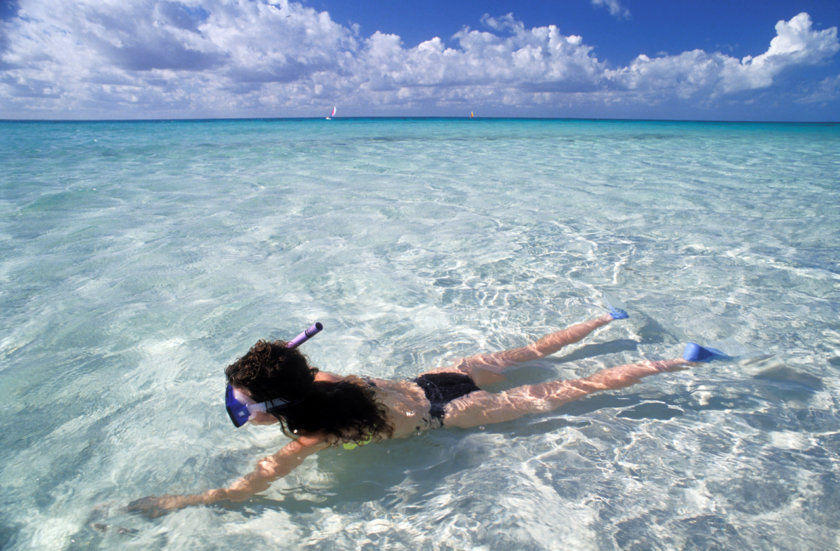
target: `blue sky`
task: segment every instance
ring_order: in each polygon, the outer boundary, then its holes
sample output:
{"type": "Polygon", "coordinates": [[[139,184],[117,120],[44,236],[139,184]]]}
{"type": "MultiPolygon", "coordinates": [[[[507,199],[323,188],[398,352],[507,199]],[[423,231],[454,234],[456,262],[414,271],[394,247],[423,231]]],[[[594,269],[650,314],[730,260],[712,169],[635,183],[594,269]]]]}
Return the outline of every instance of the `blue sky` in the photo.
{"type": "Polygon", "coordinates": [[[335,103],[339,116],[464,116],[473,110],[478,116],[840,121],[840,0],[657,0],[460,0],[413,2],[373,0],[0,0],[0,119],[96,119],[323,116],[335,103]]]}

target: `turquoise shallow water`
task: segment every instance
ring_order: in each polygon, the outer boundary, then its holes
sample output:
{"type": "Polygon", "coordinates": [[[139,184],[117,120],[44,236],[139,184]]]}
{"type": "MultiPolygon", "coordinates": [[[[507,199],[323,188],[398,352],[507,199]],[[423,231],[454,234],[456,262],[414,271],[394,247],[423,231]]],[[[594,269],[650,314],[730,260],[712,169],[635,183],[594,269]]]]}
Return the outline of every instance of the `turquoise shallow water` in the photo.
{"type": "Polygon", "coordinates": [[[0,547],[7,549],[194,549],[239,546],[316,549],[674,549],[825,549],[840,546],[840,321],[840,126],[588,121],[347,120],[70,123],[0,123],[0,488],[0,547]],[[323,452],[261,496],[243,504],[188,509],[152,521],[123,514],[119,507],[143,495],[197,491],[228,484],[286,441],[274,428],[232,429],[222,406],[223,368],[259,338],[288,338],[318,319],[327,329],[304,348],[314,364],[333,372],[404,378],[470,353],[509,347],[602,312],[605,293],[632,314],[553,358],[525,366],[510,377],[513,384],[580,375],[637,359],[674,357],[688,339],[723,347],[739,359],[647,379],[641,385],[577,402],[551,414],[471,431],[444,430],[355,450],[323,452]]]}

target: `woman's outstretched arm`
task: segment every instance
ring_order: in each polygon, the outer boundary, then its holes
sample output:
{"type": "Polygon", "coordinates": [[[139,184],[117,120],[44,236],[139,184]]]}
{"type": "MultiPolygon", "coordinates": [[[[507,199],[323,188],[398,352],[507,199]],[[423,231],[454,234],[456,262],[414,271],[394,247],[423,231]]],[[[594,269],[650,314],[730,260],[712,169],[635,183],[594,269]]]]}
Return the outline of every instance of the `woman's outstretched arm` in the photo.
{"type": "Polygon", "coordinates": [[[229,487],[209,490],[199,494],[152,496],[136,500],[128,505],[128,510],[142,513],[155,518],[170,511],[192,505],[209,504],[224,500],[243,501],[257,493],[268,489],[272,482],[288,474],[309,456],[328,447],[329,443],[322,437],[303,436],[294,440],[272,455],[261,459],[253,471],[232,483],[229,487]]]}

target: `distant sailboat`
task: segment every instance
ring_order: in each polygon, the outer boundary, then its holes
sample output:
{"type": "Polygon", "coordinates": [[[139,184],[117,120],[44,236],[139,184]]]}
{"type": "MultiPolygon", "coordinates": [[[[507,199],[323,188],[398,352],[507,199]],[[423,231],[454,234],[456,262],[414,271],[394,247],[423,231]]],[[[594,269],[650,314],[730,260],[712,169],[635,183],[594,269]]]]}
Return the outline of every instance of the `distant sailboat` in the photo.
{"type": "Polygon", "coordinates": [[[326,118],[326,120],[332,120],[336,113],[336,107],[334,106],[331,111],[329,115],[326,118]]]}
{"type": "Polygon", "coordinates": [[[473,119],[474,117],[474,112],[471,111],[470,114],[470,119],[473,119]]]}

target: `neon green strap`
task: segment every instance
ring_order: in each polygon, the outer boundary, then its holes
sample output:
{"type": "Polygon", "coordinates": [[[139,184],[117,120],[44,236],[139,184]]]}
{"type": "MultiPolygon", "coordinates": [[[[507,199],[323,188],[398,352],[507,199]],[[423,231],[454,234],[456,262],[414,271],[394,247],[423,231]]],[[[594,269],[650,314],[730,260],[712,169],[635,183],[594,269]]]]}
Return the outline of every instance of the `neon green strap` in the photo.
{"type": "Polygon", "coordinates": [[[363,446],[368,444],[372,442],[372,436],[370,436],[365,440],[363,441],[343,443],[342,446],[345,450],[353,450],[359,446],[363,446]]]}

